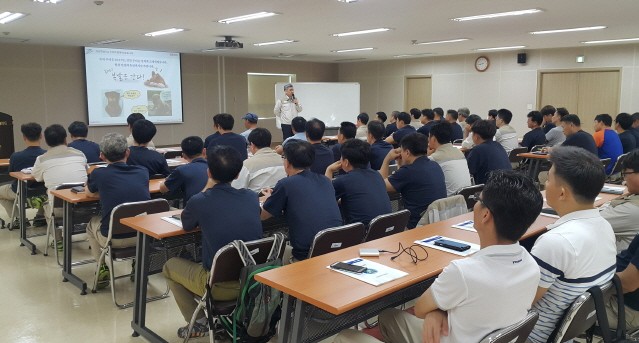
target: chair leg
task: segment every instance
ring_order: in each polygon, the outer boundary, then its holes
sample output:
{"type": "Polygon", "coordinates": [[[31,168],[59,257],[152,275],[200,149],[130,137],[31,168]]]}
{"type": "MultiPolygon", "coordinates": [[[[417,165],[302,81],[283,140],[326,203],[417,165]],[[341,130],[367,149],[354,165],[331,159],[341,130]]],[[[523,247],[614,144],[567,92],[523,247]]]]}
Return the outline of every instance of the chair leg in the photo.
{"type": "MultiPolygon", "coordinates": [[[[183,343],[187,343],[189,341],[190,337],[189,337],[197,317],[200,311],[204,310],[205,300],[208,295],[205,291],[204,296],[198,301],[198,305],[192,316],[188,326],[188,328],[186,336],[183,341],[183,343]]],[[[209,331],[212,329],[210,328],[209,327],[209,331]]],[[[208,333],[210,333],[212,337],[211,332],[208,333]]],[[[214,343],[214,339],[213,337],[213,341],[214,343]]]]}
{"type": "Polygon", "coordinates": [[[19,191],[19,187],[18,190],[16,193],[16,197],[14,201],[11,213],[9,226],[8,227],[9,231],[12,231],[13,229],[13,224],[17,216],[16,214],[16,210],[18,205],[18,202],[20,198],[19,191]]]}
{"type": "Polygon", "coordinates": [[[99,272],[101,266],[105,258],[106,250],[106,248],[103,248],[100,255],[99,259],[96,262],[96,269],[94,277],[94,281],[93,286],[91,291],[92,293],[96,293],[97,291],[97,287],[99,272]]]}
{"type": "MultiPolygon", "coordinates": [[[[54,221],[55,220],[51,220],[51,221],[47,223],[47,230],[46,234],[47,238],[45,247],[44,256],[48,256],[49,247],[51,235],[54,235],[54,240],[55,242],[55,237],[54,228],[51,228],[55,225],[53,223],[54,221]]],[[[56,252],[56,259],[57,257],[57,245],[55,250],[56,252]]]]}

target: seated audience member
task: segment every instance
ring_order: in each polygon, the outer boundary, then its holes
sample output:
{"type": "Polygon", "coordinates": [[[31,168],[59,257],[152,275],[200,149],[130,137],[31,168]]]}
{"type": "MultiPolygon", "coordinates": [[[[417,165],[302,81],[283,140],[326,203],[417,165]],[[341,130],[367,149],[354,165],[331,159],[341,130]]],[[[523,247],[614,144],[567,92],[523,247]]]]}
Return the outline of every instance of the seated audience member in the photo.
{"type": "Polygon", "coordinates": [[[458,120],[459,124],[463,129],[466,120],[470,114],[470,112],[468,108],[466,107],[462,107],[457,110],[458,116],[458,120]]]}
{"type": "Polygon", "coordinates": [[[594,140],[598,150],[598,155],[600,159],[605,159],[609,158],[612,160],[606,169],[607,175],[611,172],[618,157],[623,154],[623,147],[618,134],[611,128],[612,122],[612,117],[607,114],[598,114],[594,120],[594,128],[595,132],[593,135],[594,140]]]}
{"type": "Polygon", "coordinates": [[[282,157],[270,148],[272,137],[270,132],[264,128],[256,128],[249,135],[248,139],[249,145],[249,149],[253,155],[251,158],[244,160],[242,168],[237,179],[233,180],[231,184],[234,188],[246,188],[258,193],[261,189],[274,187],[277,182],[286,176],[282,163],[282,157]]]}
{"type": "Polygon", "coordinates": [[[551,130],[556,127],[556,125],[552,119],[556,112],[556,108],[551,105],[547,105],[543,107],[542,108],[539,112],[542,116],[542,124],[539,126],[543,129],[543,133],[546,134],[551,130]]]}
{"type": "Polygon", "coordinates": [[[444,112],[442,108],[440,107],[435,107],[434,109],[433,107],[434,116],[434,120],[435,122],[439,122],[444,120],[444,112]]]}
{"type": "Polygon", "coordinates": [[[404,112],[400,112],[402,113],[398,114],[396,123],[398,128],[392,135],[387,137],[385,141],[395,146],[400,144],[401,140],[407,135],[416,132],[415,128],[410,125],[410,121],[411,117],[408,113],[404,112]]]}
{"type": "Polygon", "coordinates": [[[483,184],[488,178],[488,174],[494,170],[511,170],[512,167],[507,154],[501,144],[493,140],[496,130],[495,126],[487,120],[480,120],[473,125],[471,129],[473,140],[475,147],[468,152],[467,161],[470,174],[474,177],[475,184],[483,184]]]}
{"type": "Polygon", "coordinates": [[[598,157],[579,148],[561,146],[553,149],[550,158],[552,165],[545,186],[547,204],[555,210],[560,217],[555,223],[546,227],[548,231],[537,239],[531,251],[541,270],[541,276],[533,307],[539,314],[539,319],[528,339],[534,343],[546,342],[566,309],[582,294],[592,286],[600,286],[611,280],[615,270],[615,258],[616,250],[614,233],[610,225],[594,207],[594,201],[604,184],[605,174],[598,157]]]}
{"type": "Polygon", "coordinates": [[[419,133],[414,132],[404,137],[401,142],[399,148],[391,150],[385,158],[379,171],[385,181],[387,191],[401,193],[405,208],[409,210],[411,214],[407,228],[411,229],[416,226],[422,214],[433,201],[446,197],[446,191],[445,178],[441,168],[436,162],[432,161],[426,156],[428,148],[428,141],[427,137],[419,133]],[[389,175],[389,165],[394,159],[400,167],[395,173],[389,175]]]}
{"type": "Polygon", "coordinates": [[[149,121],[144,119],[136,121],[133,125],[132,133],[134,138],[134,145],[130,147],[130,152],[126,162],[129,165],[139,165],[144,167],[148,170],[149,176],[158,175],[168,176],[170,172],[167,162],[163,155],[147,148],[147,144],[155,135],[157,131],[155,125],[149,121]]]}
{"type": "Polygon", "coordinates": [[[370,161],[371,169],[375,170],[379,170],[381,166],[384,159],[388,153],[393,148],[391,144],[386,142],[382,139],[384,131],[384,126],[380,123],[375,121],[371,121],[368,125],[368,131],[367,140],[371,147],[371,154],[370,161]]]}
{"type": "MultiPolygon", "coordinates": [[[[130,152],[125,137],[117,133],[109,133],[104,136],[100,144],[101,158],[108,163],[107,168],[97,168],[89,176],[85,189],[88,196],[100,196],[101,215],[95,216],[91,219],[86,228],[87,236],[93,257],[97,262],[101,254],[101,249],[106,247],[109,229],[111,212],[117,206],[124,203],[150,200],[148,171],[142,166],[125,164],[130,152]]],[[[112,236],[111,245],[115,248],[121,248],[135,246],[137,239],[135,233],[112,236]]],[[[98,288],[103,288],[109,286],[109,271],[105,262],[101,261],[98,277],[98,288]]]]}
{"type": "Polygon", "coordinates": [[[423,125],[417,129],[417,132],[424,134],[426,136],[428,136],[430,132],[431,127],[437,123],[438,122],[434,120],[435,117],[435,113],[430,109],[424,109],[420,112],[422,113],[420,117],[420,123],[423,125]]]}
{"type": "Polygon", "coordinates": [[[312,172],[310,168],[314,161],[316,151],[310,143],[305,141],[293,141],[284,146],[283,162],[287,177],[280,180],[273,189],[265,189],[261,192],[265,194],[260,200],[264,203],[261,215],[262,221],[271,217],[284,217],[289,225],[289,239],[293,248],[291,261],[307,259],[313,239],[318,232],[325,229],[342,225],[342,218],[335,199],[335,193],[330,180],[323,175],[312,172]]]}
{"type": "Polygon", "coordinates": [[[501,109],[497,112],[497,116],[495,120],[497,130],[494,136],[495,141],[502,145],[507,155],[515,148],[519,146],[519,144],[516,130],[508,124],[512,121],[512,112],[506,109],[501,109]]]}
{"type": "Polygon", "coordinates": [[[463,130],[461,126],[457,123],[458,117],[458,112],[450,108],[447,112],[446,117],[446,121],[450,123],[451,125],[452,132],[451,139],[452,141],[461,140],[463,139],[463,130]]]}
{"type": "MultiPolygon", "coordinates": [[[[135,142],[132,133],[133,126],[136,121],[145,119],[144,115],[140,113],[131,113],[127,118],[127,122],[129,130],[129,135],[127,138],[127,142],[128,146],[134,146],[135,142]]],[[[155,150],[155,146],[152,140],[147,143],[147,148],[151,150],[155,150]]]]}
{"type": "Polygon", "coordinates": [[[367,226],[374,217],[392,212],[391,206],[384,180],[378,172],[368,167],[371,153],[370,144],[357,139],[348,139],[341,147],[341,159],[328,167],[325,174],[331,180],[332,174],[342,169],[347,173],[339,176],[332,181],[336,198],[339,202],[347,224],[360,222],[367,226]]]}
{"type": "Polygon", "coordinates": [[[242,116],[244,126],[246,130],[240,134],[248,141],[248,136],[257,126],[258,120],[258,116],[255,114],[251,113],[247,113],[243,118],[242,116]]]}
{"type": "Polygon", "coordinates": [[[360,113],[357,117],[356,126],[357,127],[356,134],[355,138],[362,140],[366,140],[367,134],[367,125],[369,121],[369,117],[367,113],[363,112],[364,113],[360,113]]]}
{"type": "MultiPolygon", "coordinates": [[[[34,166],[37,157],[47,152],[41,148],[42,128],[39,124],[31,122],[21,125],[22,138],[26,146],[24,150],[12,153],[9,160],[9,172],[18,172],[25,168],[29,168],[34,166]]],[[[0,204],[4,209],[7,217],[11,216],[14,202],[16,197],[18,182],[15,178],[11,183],[0,185],[0,204]]],[[[18,228],[17,220],[15,223],[10,223],[11,228],[18,228]]],[[[41,208],[38,214],[42,219],[43,213],[41,208]]]]}
{"type": "Polygon", "coordinates": [[[563,132],[563,128],[561,125],[561,119],[565,116],[569,114],[568,110],[564,108],[557,108],[555,113],[552,117],[552,124],[556,126],[551,129],[546,133],[546,137],[547,145],[551,147],[561,145],[565,141],[566,137],[563,132]]]}
{"type": "Polygon", "coordinates": [[[243,160],[247,159],[248,155],[247,150],[247,140],[242,136],[233,132],[232,131],[234,124],[234,119],[232,115],[225,113],[214,115],[214,124],[215,128],[219,133],[219,135],[212,138],[206,148],[209,149],[215,146],[222,145],[230,146],[239,152],[242,159],[243,160]]]}
{"type": "Polygon", "coordinates": [[[633,122],[631,131],[634,136],[638,146],[639,148],[639,112],[634,112],[631,117],[633,122]]]}
{"type": "Polygon", "coordinates": [[[183,139],[181,143],[182,157],[189,163],[184,165],[179,166],[168,176],[164,182],[160,184],[160,191],[163,193],[180,191],[184,196],[184,204],[186,204],[191,197],[203,190],[208,180],[207,171],[207,162],[203,156],[203,140],[197,136],[191,136],[183,139]]]}
{"type": "Polygon", "coordinates": [[[395,132],[398,130],[397,123],[396,124],[397,119],[397,115],[398,116],[400,112],[398,111],[392,111],[390,119],[390,123],[385,127],[385,131],[384,136],[385,138],[390,136],[395,132]]]}
{"type": "MultiPolygon", "coordinates": [[[[205,149],[209,144],[212,139],[219,136],[220,134],[220,133],[216,128],[215,124],[214,122],[213,128],[214,132],[206,137],[204,140],[204,145],[205,149]]],[[[213,120],[215,117],[216,116],[213,116],[213,120]]]]}
{"type": "MultiPolygon", "coordinates": [[[[356,137],[356,133],[358,129],[355,124],[350,122],[346,121],[341,123],[340,122],[340,127],[338,131],[337,140],[337,144],[334,144],[331,148],[333,154],[334,162],[339,161],[341,157],[341,146],[346,140],[351,139],[356,137]]],[[[368,129],[367,131],[367,137],[368,135],[368,129]]]]}
{"type": "MultiPolygon", "coordinates": [[[[262,225],[260,219],[260,208],[257,195],[248,189],[234,189],[230,184],[238,175],[242,167],[242,158],[236,150],[228,146],[214,146],[207,150],[208,172],[209,178],[205,190],[193,196],[181,214],[181,220],[184,230],[189,231],[199,228],[202,233],[202,264],[178,257],[171,258],[164,264],[163,273],[172,292],[185,321],[189,322],[198,304],[193,301],[194,297],[204,295],[208,281],[213,259],[218,250],[235,240],[250,241],[262,238],[262,225]]],[[[204,311],[200,311],[190,337],[201,337],[209,333],[204,311]]],[[[213,288],[212,299],[228,301],[235,299],[239,294],[239,281],[235,292],[213,288]]],[[[186,338],[188,323],[185,327],[179,328],[177,333],[180,338],[186,338]]]]}
{"type": "Polygon", "coordinates": [[[561,120],[561,124],[564,134],[566,137],[565,141],[560,146],[574,146],[582,148],[592,153],[597,156],[598,154],[594,139],[590,134],[582,130],[581,131],[580,120],[578,116],[574,114],[565,115],[561,120]]]}
{"type": "Polygon", "coordinates": [[[325,124],[320,120],[314,118],[306,122],[306,133],[307,141],[312,144],[315,151],[315,156],[314,161],[310,168],[311,171],[319,174],[324,175],[327,167],[334,162],[333,152],[321,141],[324,135],[325,129],[325,124]]]}
{"type": "Polygon", "coordinates": [[[442,122],[434,125],[430,131],[430,135],[428,141],[428,146],[431,151],[429,158],[439,164],[444,174],[447,193],[447,197],[453,194],[463,187],[471,186],[471,180],[466,159],[463,153],[458,149],[452,145],[451,141],[452,129],[451,124],[446,122],[442,122]]]}
{"type": "Polygon", "coordinates": [[[471,149],[476,145],[474,144],[471,132],[472,125],[482,119],[478,115],[474,114],[471,114],[465,121],[464,134],[466,137],[462,143],[461,146],[461,150],[462,152],[466,152],[471,149]]]}
{"type": "Polygon", "coordinates": [[[74,148],[83,152],[86,158],[88,163],[101,162],[99,158],[100,152],[99,146],[97,143],[90,141],[86,139],[88,134],[88,127],[84,122],[76,121],[69,125],[68,130],[72,142],[68,144],[69,147],[74,148]]]}
{"type": "Polygon", "coordinates": [[[624,154],[629,152],[637,148],[637,142],[632,132],[632,118],[630,114],[626,113],[619,113],[615,119],[615,129],[617,132],[622,145],[624,154]]]}
{"type": "MultiPolygon", "coordinates": [[[[539,283],[540,272],[534,258],[517,242],[539,215],[543,201],[540,193],[530,179],[513,171],[499,171],[490,176],[474,208],[474,222],[482,249],[470,257],[453,260],[442,272],[433,283],[416,301],[413,314],[394,308],[383,311],[379,317],[380,330],[385,342],[444,342],[478,342],[491,332],[519,322],[527,315],[539,283]]],[[[352,330],[346,330],[337,336],[335,343],[355,342],[359,343],[380,342],[371,336],[352,330]]]]}
{"type": "Polygon", "coordinates": [[[492,121],[495,122],[497,118],[498,114],[498,111],[495,109],[491,109],[490,111],[489,109],[486,120],[492,121]]]}
{"type": "Polygon", "coordinates": [[[531,131],[527,132],[524,136],[519,146],[526,147],[530,152],[534,146],[546,144],[546,137],[543,130],[540,126],[543,122],[543,118],[542,114],[538,111],[530,111],[527,116],[527,124],[531,131]]]}
{"type": "Polygon", "coordinates": [[[410,125],[414,127],[416,129],[420,128],[422,126],[420,118],[421,116],[421,112],[420,110],[416,108],[412,108],[409,112],[411,117],[411,120],[410,125]]]}
{"type": "MultiPolygon", "coordinates": [[[[616,258],[616,271],[622,285],[624,301],[625,323],[627,332],[633,332],[639,329],[639,235],[636,235],[627,249],[619,253],[616,258]]],[[[606,310],[610,329],[617,329],[618,317],[617,294],[612,294],[610,298],[605,300],[606,310]]]]}
{"type": "Polygon", "coordinates": [[[622,174],[627,188],[628,194],[617,199],[611,201],[608,206],[603,206],[599,208],[601,216],[609,222],[615,234],[617,242],[617,251],[621,251],[628,248],[628,246],[633,239],[639,232],[639,150],[636,150],[629,153],[629,154],[622,164],[622,174]]]}
{"type": "Polygon", "coordinates": [[[291,129],[293,133],[293,136],[286,138],[281,145],[276,146],[275,150],[280,156],[283,152],[283,146],[289,142],[294,140],[298,140],[307,141],[306,134],[306,119],[302,117],[298,116],[292,119],[291,125],[291,129]]]}
{"type": "Polygon", "coordinates": [[[385,112],[381,111],[380,112],[376,112],[376,120],[380,121],[383,125],[386,122],[387,118],[387,116],[385,112]]]}

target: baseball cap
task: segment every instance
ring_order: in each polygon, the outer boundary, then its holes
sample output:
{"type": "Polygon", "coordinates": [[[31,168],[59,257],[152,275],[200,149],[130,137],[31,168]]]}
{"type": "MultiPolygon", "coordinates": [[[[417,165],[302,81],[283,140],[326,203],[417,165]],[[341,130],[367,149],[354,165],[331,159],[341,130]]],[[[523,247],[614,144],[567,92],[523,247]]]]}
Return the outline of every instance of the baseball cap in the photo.
{"type": "Polygon", "coordinates": [[[258,122],[258,116],[255,114],[251,113],[247,113],[242,119],[248,120],[249,122],[256,123],[258,122]]]}

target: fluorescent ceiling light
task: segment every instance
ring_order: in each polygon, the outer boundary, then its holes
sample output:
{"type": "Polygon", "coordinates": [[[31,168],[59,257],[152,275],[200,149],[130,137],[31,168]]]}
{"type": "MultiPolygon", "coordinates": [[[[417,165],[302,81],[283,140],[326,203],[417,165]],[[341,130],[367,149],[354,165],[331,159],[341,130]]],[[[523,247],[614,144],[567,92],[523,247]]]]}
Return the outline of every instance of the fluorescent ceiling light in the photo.
{"type": "Polygon", "coordinates": [[[341,33],[332,34],[331,36],[338,37],[350,36],[355,35],[365,34],[372,33],[383,32],[391,30],[390,28],[376,28],[374,29],[370,29],[366,30],[356,31],[341,33]]]}
{"type": "Polygon", "coordinates": [[[493,51],[504,50],[519,49],[527,47],[522,45],[520,46],[512,46],[498,47],[488,48],[484,48],[474,49],[477,51],[493,51]]]}
{"type": "Polygon", "coordinates": [[[61,2],[64,0],[32,0],[35,2],[41,3],[45,3],[56,4],[61,2]]]}
{"type": "Polygon", "coordinates": [[[411,57],[416,57],[420,56],[431,55],[431,53],[421,53],[417,54],[405,54],[395,55],[392,57],[396,58],[411,57]]]}
{"type": "Polygon", "coordinates": [[[257,12],[259,13],[255,13],[241,16],[224,19],[217,21],[220,23],[228,24],[243,21],[257,19],[273,16],[278,15],[278,13],[270,12],[257,12]]]}
{"type": "Polygon", "coordinates": [[[119,43],[128,41],[127,40],[123,39],[108,39],[106,40],[96,41],[88,44],[91,45],[103,45],[119,43]]]}
{"type": "Polygon", "coordinates": [[[585,31],[594,30],[598,30],[607,28],[607,26],[593,26],[591,27],[570,28],[568,29],[557,29],[553,30],[535,31],[529,33],[535,35],[544,34],[560,33],[571,32],[585,31]]]}
{"type": "Polygon", "coordinates": [[[279,55],[272,57],[279,58],[288,58],[304,56],[307,54],[284,54],[280,53],[279,55]]]}
{"type": "Polygon", "coordinates": [[[144,35],[147,36],[153,37],[157,36],[175,33],[184,31],[186,29],[178,28],[169,28],[171,29],[167,29],[153,32],[147,33],[144,35]]]}
{"type": "Polygon", "coordinates": [[[348,62],[359,61],[366,60],[366,58],[350,58],[346,59],[342,59],[334,60],[336,62],[348,62]]]}
{"type": "Polygon", "coordinates": [[[607,43],[626,42],[639,41],[639,38],[626,38],[622,39],[615,39],[605,40],[585,41],[584,41],[580,43],[589,44],[596,44],[607,43]]]}
{"type": "Polygon", "coordinates": [[[511,16],[515,16],[538,13],[543,11],[540,9],[526,9],[528,10],[523,10],[504,12],[490,14],[471,16],[465,17],[453,18],[450,20],[457,21],[466,21],[484,19],[489,19],[501,17],[511,16]]]}
{"type": "Polygon", "coordinates": [[[470,40],[466,38],[460,38],[458,39],[445,40],[439,41],[421,42],[414,42],[413,45],[427,45],[434,44],[451,43],[460,42],[470,40]]]}
{"type": "Polygon", "coordinates": [[[23,17],[27,15],[23,13],[4,12],[0,14],[0,24],[5,24],[15,20],[23,17]]]}
{"type": "Polygon", "coordinates": [[[353,3],[359,1],[357,0],[338,0],[338,2],[347,3],[353,3]]]}
{"type": "Polygon", "coordinates": [[[259,43],[255,43],[252,45],[257,46],[266,46],[270,45],[283,44],[297,42],[296,40],[278,40],[280,41],[275,41],[259,43]]]}
{"type": "Polygon", "coordinates": [[[375,49],[376,48],[368,47],[366,48],[357,48],[351,49],[335,50],[331,50],[331,52],[339,53],[348,52],[366,51],[375,49]]]}

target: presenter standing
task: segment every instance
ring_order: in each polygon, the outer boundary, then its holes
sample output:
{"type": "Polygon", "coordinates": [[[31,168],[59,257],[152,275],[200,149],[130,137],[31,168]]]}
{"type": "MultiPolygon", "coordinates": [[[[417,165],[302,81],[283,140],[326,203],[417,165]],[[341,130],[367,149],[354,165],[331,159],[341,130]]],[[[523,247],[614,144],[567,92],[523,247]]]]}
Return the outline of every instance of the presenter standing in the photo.
{"type": "Polygon", "coordinates": [[[291,125],[292,120],[302,111],[302,107],[298,100],[294,94],[294,89],[292,84],[289,83],[284,85],[284,97],[277,99],[274,109],[274,113],[277,119],[280,122],[284,140],[289,137],[293,136],[291,125]]]}

